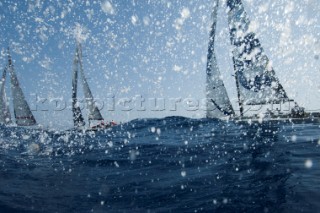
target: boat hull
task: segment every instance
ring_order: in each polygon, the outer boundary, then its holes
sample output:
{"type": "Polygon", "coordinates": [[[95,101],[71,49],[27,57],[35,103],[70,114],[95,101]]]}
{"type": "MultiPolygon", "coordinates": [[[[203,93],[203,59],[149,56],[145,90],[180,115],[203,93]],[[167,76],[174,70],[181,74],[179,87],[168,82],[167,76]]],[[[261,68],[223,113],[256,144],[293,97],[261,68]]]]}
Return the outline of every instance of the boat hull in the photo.
{"type": "Polygon", "coordinates": [[[297,116],[295,115],[289,114],[269,115],[258,115],[238,117],[231,118],[228,120],[232,120],[238,123],[240,122],[244,122],[248,123],[253,122],[260,122],[258,123],[273,121],[271,122],[275,122],[277,121],[283,123],[320,123],[320,112],[315,112],[311,113],[305,113],[302,115],[297,116]]]}

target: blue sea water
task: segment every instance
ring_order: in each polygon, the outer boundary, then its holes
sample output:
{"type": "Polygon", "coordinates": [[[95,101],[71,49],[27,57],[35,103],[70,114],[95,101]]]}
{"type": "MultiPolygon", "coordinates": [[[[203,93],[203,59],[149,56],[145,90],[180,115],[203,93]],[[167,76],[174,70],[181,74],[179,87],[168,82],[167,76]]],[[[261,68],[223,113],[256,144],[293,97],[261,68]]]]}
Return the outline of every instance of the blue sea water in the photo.
{"type": "Polygon", "coordinates": [[[320,212],[320,138],[319,123],[296,124],[273,122],[248,124],[202,119],[192,119],[180,117],[169,117],[162,119],[148,119],[134,120],[103,132],[81,134],[70,131],[60,132],[32,130],[14,127],[0,127],[0,212],[267,212],[320,212]]]}

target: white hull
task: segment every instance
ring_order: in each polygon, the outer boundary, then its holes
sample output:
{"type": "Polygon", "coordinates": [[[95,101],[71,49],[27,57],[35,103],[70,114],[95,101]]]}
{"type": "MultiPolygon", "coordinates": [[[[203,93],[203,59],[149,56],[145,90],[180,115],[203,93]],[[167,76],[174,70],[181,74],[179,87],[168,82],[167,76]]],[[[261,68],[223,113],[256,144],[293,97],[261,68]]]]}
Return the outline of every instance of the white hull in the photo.
{"type": "Polygon", "coordinates": [[[229,118],[230,121],[240,122],[255,123],[274,122],[279,121],[277,122],[286,123],[312,123],[317,122],[315,123],[320,123],[320,113],[318,112],[314,113],[307,113],[304,115],[299,117],[295,116],[290,115],[292,114],[281,115],[275,116],[276,115],[270,116],[260,116],[262,117],[254,116],[249,116],[229,118]]]}

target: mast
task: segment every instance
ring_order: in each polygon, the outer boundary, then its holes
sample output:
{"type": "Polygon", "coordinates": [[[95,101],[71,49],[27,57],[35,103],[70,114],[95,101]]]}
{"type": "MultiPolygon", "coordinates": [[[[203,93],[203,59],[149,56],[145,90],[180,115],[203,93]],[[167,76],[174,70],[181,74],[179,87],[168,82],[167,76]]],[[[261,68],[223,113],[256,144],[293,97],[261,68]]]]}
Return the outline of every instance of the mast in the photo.
{"type": "Polygon", "coordinates": [[[34,117],[26,100],[22,90],[19,84],[19,82],[14,70],[14,68],[11,57],[10,52],[8,47],[8,68],[10,73],[11,81],[11,86],[13,102],[13,106],[15,119],[18,126],[29,126],[36,125],[36,121],[34,117]]]}

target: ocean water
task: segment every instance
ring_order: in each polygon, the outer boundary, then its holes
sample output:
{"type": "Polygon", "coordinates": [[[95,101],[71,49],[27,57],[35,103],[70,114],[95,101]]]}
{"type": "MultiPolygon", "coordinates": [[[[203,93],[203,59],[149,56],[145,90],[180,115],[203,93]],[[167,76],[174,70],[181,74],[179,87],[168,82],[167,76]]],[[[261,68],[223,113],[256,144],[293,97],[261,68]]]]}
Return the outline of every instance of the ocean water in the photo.
{"type": "Polygon", "coordinates": [[[202,119],[192,119],[180,117],[170,117],[162,119],[148,119],[136,120],[114,127],[106,132],[86,133],[43,131],[11,127],[0,127],[0,212],[273,212],[320,212],[320,138],[319,123],[296,124],[273,122],[248,124],[202,119]]]}

